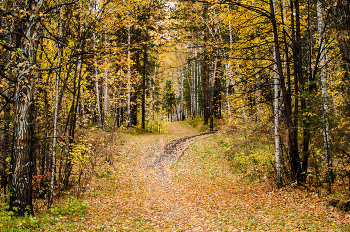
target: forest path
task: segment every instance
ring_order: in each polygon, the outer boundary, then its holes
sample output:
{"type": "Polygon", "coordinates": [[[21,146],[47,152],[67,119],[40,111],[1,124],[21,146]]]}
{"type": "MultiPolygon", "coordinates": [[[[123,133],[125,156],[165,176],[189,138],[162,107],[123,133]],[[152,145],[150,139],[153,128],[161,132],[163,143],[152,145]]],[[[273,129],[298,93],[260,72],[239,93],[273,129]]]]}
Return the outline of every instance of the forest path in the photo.
{"type": "Polygon", "coordinates": [[[194,128],[184,122],[174,122],[170,124],[167,134],[150,134],[134,136],[129,136],[122,145],[120,153],[115,157],[114,168],[104,165],[99,167],[97,178],[92,179],[91,188],[87,195],[87,201],[91,204],[89,211],[90,215],[102,215],[98,219],[95,216],[86,218],[86,225],[91,229],[96,229],[96,225],[105,225],[97,228],[118,231],[123,230],[138,231],[142,230],[193,231],[207,231],[208,227],[206,226],[205,217],[199,213],[193,202],[186,200],[182,186],[173,181],[174,177],[171,167],[178,159],[192,142],[198,139],[202,139],[213,134],[209,133],[199,134],[194,128]],[[133,219],[135,213],[139,219],[133,219]],[[96,223],[103,218],[103,222],[96,223]]]}
{"type": "Polygon", "coordinates": [[[87,216],[75,219],[83,222],[71,230],[84,231],[254,231],[258,230],[273,231],[345,231],[350,221],[349,215],[327,208],[315,193],[307,193],[290,187],[279,190],[273,189],[266,184],[255,183],[248,184],[242,180],[241,176],[233,173],[221,147],[220,142],[226,135],[219,131],[214,135],[202,135],[192,138],[199,133],[185,122],[171,123],[168,134],[142,134],[135,135],[125,134],[119,142],[119,152],[115,154],[113,164],[102,163],[97,168],[97,173],[91,182],[89,188],[84,195],[83,200],[89,202],[90,206],[87,210],[87,216]]]}

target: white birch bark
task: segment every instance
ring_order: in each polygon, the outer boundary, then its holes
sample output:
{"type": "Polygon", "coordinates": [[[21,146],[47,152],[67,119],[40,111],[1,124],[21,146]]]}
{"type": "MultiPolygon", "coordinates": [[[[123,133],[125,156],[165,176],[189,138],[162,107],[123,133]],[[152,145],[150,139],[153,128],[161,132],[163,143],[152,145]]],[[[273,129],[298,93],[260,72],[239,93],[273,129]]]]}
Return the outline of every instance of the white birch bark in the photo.
{"type": "MultiPolygon", "coordinates": [[[[61,68],[59,68],[56,72],[55,96],[54,120],[53,121],[53,134],[52,155],[52,168],[51,172],[50,191],[49,202],[48,207],[51,207],[51,205],[53,201],[54,188],[55,182],[56,159],[56,152],[57,132],[58,108],[59,100],[59,84],[60,80],[61,68]]],[[[60,10],[59,28],[59,32],[60,38],[62,35],[62,22],[63,10],[62,6],[60,10]]],[[[58,66],[62,65],[61,64],[61,46],[62,45],[58,44],[57,58],[58,62],[58,66]]]]}
{"type": "MultiPolygon", "coordinates": [[[[99,84],[99,79],[98,74],[99,76],[98,70],[98,66],[97,59],[95,56],[95,89],[96,93],[97,109],[99,125],[102,126],[103,126],[102,121],[101,109],[100,105],[100,101],[99,84]]],[[[95,47],[96,49],[96,36],[94,31],[93,34],[93,35],[95,47]]]]}
{"type": "Polygon", "coordinates": [[[280,152],[280,148],[279,139],[280,138],[279,133],[279,91],[278,74],[277,65],[275,62],[274,67],[274,128],[275,146],[275,150],[276,170],[276,177],[277,185],[280,186],[282,185],[281,174],[280,152]]]}
{"type": "MultiPolygon", "coordinates": [[[[280,187],[282,185],[281,172],[280,153],[279,134],[279,92],[278,83],[279,85],[278,78],[278,77],[277,56],[275,47],[274,45],[274,126],[275,146],[275,150],[276,170],[276,177],[277,185],[280,187]]],[[[274,0],[270,3],[274,5],[270,8],[273,10],[273,15],[275,15],[275,9],[276,1],[274,0]]],[[[273,40],[276,41],[277,39],[273,33],[273,40]]]]}
{"type": "Polygon", "coordinates": [[[322,91],[323,113],[323,133],[324,147],[324,151],[325,161],[327,168],[332,168],[332,162],[330,148],[330,141],[329,128],[328,113],[329,109],[328,105],[327,82],[326,56],[326,52],[324,38],[323,33],[324,35],[324,24],[322,4],[320,0],[317,0],[317,9],[318,31],[319,40],[320,58],[320,67],[321,71],[320,75],[322,84],[322,88],[321,93],[322,91]]]}

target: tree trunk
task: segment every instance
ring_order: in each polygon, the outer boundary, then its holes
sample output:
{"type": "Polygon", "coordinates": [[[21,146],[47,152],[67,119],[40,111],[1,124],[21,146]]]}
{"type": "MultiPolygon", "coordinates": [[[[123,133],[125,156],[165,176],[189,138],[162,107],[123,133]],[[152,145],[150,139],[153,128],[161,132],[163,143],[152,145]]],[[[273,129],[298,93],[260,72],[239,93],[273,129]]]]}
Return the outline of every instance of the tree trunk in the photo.
{"type": "Polygon", "coordinates": [[[33,94],[34,84],[34,66],[36,63],[36,56],[38,37],[38,31],[39,24],[38,17],[29,12],[40,10],[44,0],[30,1],[25,4],[19,6],[26,13],[24,17],[17,22],[16,31],[16,48],[22,49],[22,53],[18,58],[18,69],[16,75],[14,111],[14,119],[13,146],[11,162],[12,166],[11,185],[10,210],[14,211],[17,215],[24,215],[26,212],[33,213],[32,208],[32,147],[33,135],[32,133],[34,125],[32,121],[33,94]]]}
{"type": "MultiPolygon", "coordinates": [[[[133,91],[131,97],[131,124],[132,126],[136,126],[137,124],[137,110],[138,104],[137,106],[138,98],[138,83],[136,80],[136,83],[131,87],[133,87],[133,91]]],[[[140,59],[140,51],[138,50],[136,54],[135,70],[138,72],[139,71],[140,59]]]]}
{"type": "Polygon", "coordinates": [[[209,113],[209,62],[208,64],[209,60],[208,55],[206,55],[204,61],[204,79],[203,83],[204,95],[204,125],[208,125],[209,113]]]}
{"type": "MultiPolygon", "coordinates": [[[[220,108],[221,103],[220,94],[219,95],[220,89],[220,75],[219,77],[216,73],[218,72],[215,72],[213,87],[213,113],[215,118],[217,118],[221,116],[221,106],[220,108]]],[[[221,68],[221,61],[219,60],[218,59],[215,69],[215,70],[219,69],[217,67],[221,68]]]]}
{"type": "MultiPolygon", "coordinates": [[[[98,67],[97,59],[95,56],[95,84],[96,98],[97,106],[96,104],[98,116],[98,122],[100,126],[103,126],[102,115],[101,111],[101,107],[99,87],[99,79],[98,74],[99,76],[98,67]]],[[[96,48],[96,38],[95,31],[93,34],[95,46],[96,48]]]]}
{"type": "Polygon", "coordinates": [[[8,167],[7,162],[8,164],[8,158],[10,158],[10,150],[11,152],[10,146],[11,142],[10,127],[11,119],[10,114],[11,110],[9,102],[5,102],[6,105],[3,110],[4,110],[4,115],[3,119],[4,123],[3,133],[2,140],[1,159],[0,162],[2,163],[1,168],[1,187],[3,188],[4,194],[5,196],[8,183],[8,175],[6,170],[8,167]]]}
{"type": "MultiPolygon", "coordinates": [[[[108,85],[109,67],[109,62],[108,55],[106,55],[105,62],[105,73],[104,77],[103,94],[104,95],[103,102],[103,109],[104,115],[103,119],[104,123],[104,130],[105,132],[107,128],[108,118],[108,85]]],[[[106,35],[105,37],[106,47],[108,46],[108,40],[106,35]]]]}
{"type": "MultiPolygon", "coordinates": [[[[204,125],[208,125],[209,113],[209,74],[209,56],[207,48],[208,32],[206,31],[204,31],[204,39],[203,37],[204,43],[204,53],[205,53],[203,61],[204,69],[204,79],[203,83],[204,97],[204,102],[203,106],[204,110],[204,125]]],[[[205,20],[207,19],[207,15],[208,7],[206,4],[203,13],[203,19],[205,20]]]]}
{"type": "MultiPolygon", "coordinates": [[[[279,91],[278,70],[277,63],[276,59],[277,55],[275,48],[274,51],[274,128],[275,146],[275,150],[276,170],[276,178],[277,186],[280,187],[282,186],[281,170],[280,153],[280,149],[279,138],[280,140],[279,131],[279,91]]],[[[275,13],[275,4],[276,4],[275,0],[273,0],[273,5],[271,8],[275,13]]],[[[274,42],[276,39],[278,38],[274,38],[274,42]]]]}
{"type": "MultiPolygon", "coordinates": [[[[291,169],[291,174],[293,181],[297,175],[299,162],[297,138],[297,128],[293,125],[292,116],[292,112],[290,94],[288,94],[283,73],[282,64],[280,57],[280,53],[278,41],[278,33],[276,20],[275,18],[274,1],[270,0],[270,4],[271,18],[273,29],[274,50],[275,56],[275,61],[279,77],[281,90],[282,92],[282,97],[284,105],[284,109],[288,128],[288,133],[290,152],[289,157],[290,155],[291,169]]],[[[291,8],[293,13],[293,0],[291,0],[291,8]]],[[[292,26],[294,22],[293,14],[292,15],[292,26]]]]}
{"type": "Polygon", "coordinates": [[[320,0],[317,0],[317,12],[318,28],[319,42],[320,58],[320,62],[322,89],[323,115],[323,132],[324,148],[324,152],[325,162],[328,176],[329,188],[328,186],[329,195],[331,192],[331,184],[333,180],[332,161],[331,153],[330,148],[330,144],[331,144],[329,131],[328,108],[327,80],[326,54],[325,42],[324,35],[325,28],[324,24],[322,4],[320,0]]]}
{"type": "Polygon", "coordinates": [[[145,44],[144,47],[144,58],[143,71],[142,88],[142,129],[145,129],[145,114],[146,114],[145,110],[145,106],[146,84],[146,74],[147,56],[147,44],[145,44]]]}
{"type": "Polygon", "coordinates": [[[128,47],[127,56],[128,60],[127,83],[127,119],[128,127],[130,128],[132,127],[131,118],[131,80],[131,56],[130,52],[131,54],[130,48],[131,50],[131,41],[130,26],[128,26],[128,47]]]}
{"type": "MultiPolygon", "coordinates": [[[[61,68],[57,68],[59,69],[56,71],[56,75],[55,96],[55,106],[54,110],[53,131],[53,135],[52,156],[51,176],[50,189],[48,208],[49,207],[50,209],[52,202],[53,204],[53,198],[55,182],[56,162],[56,152],[57,132],[58,108],[59,100],[59,87],[61,71],[61,68]]],[[[59,34],[61,38],[62,35],[62,26],[63,8],[61,8],[60,11],[59,30],[59,34]]],[[[61,44],[58,44],[57,58],[59,67],[61,64],[61,44]]]]}
{"type": "MultiPolygon", "coordinates": [[[[295,18],[299,17],[296,12],[294,12],[294,0],[290,0],[291,14],[291,20],[292,40],[292,44],[294,76],[294,89],[295,99],[293,116],[291,113],[291,120],[289,126],[289,146],[290,150],[289,154],[291,167],[291,175],[292,181],[297,181],[299,178],[300,168],[300,159],[298,149],[298,124],[299,102],[298,96],[299,92],[299,88],[300,74],[299,65],[301,64],[299,60],[299,54],[300,52],[298,46],[299,41],[298,40],[298,36],[295,28],[297,27],[295,23],[295,18]]],[[[298,1],[295,1],[296,5],[298,5],[298,1]]],[[[297,6],[295,8],[300,8],[297,6]]]]}

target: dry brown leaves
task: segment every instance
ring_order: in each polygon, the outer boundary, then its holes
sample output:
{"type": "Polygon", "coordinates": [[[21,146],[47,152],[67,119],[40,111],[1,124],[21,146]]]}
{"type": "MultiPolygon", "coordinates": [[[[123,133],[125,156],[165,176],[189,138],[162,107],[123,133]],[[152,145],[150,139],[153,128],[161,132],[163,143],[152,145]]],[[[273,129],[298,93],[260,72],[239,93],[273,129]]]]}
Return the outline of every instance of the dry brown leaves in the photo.
{"type": "Polygon", "coordinates": [[[226,160],[222,156],[213,136],[197,140],[171,168],[170,163],[165,166],[165,176],[160,175],[159,168],[155,163],[168,141],[195,133],[195,131],[187,128],[178,122],[170,125],[169,134],[163,135],[148,134],[135,136],[125,135],[126,143],[118,148],[118,155],[114,156],[113,167],[106,163],[100,163],[97,168],[97,173],[84,196],[84,200],[90,203],[88,210],[88,217],[76,219],[82,223],[72,230],[81,231],[227,231],[342,231],[350,222],[349,215],[327,207],[315,194],[292,188],[274,190],[262,183],[255,183],[251,185],[242,184],[239,176],[233,175],[226,160]]]}

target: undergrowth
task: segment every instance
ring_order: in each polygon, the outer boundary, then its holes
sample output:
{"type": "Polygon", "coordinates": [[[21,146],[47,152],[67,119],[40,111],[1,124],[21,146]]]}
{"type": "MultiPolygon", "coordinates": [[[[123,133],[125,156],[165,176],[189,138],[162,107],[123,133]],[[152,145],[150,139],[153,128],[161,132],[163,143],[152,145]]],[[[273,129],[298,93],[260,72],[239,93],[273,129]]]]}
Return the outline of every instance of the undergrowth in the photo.
{"type": "MultiPolygon", "coordinates": [[[[196,129],[200,132],[204,132],[209,130],[210,120],[210,118],[209,117],[208,124],[209,125],[204,125],[204,122],[203,117],[196,117],[192,118],[187,118],[185,121],[190,125],[196,129]]],[[[214,118],[213,122],[213,126],[214,130],[216,129],[220,126],[224,124],[225,122],[221,119],[214,118]]]]}
{"type": "Polygon", "coordinates": [[[1,204],[0,211],[0,231],[4,232],[21,231],[39,231],[37,230],[45,231],[68,230],[73,226],[75,218],[78,217],[82,217],[86,216],[86,209],[90,205],[72,196],[71,196],[62,203],[55,205],[45,212],[41,212],[36,216],[26,214],[24,217],[16,217],[12,211],[8,211],[9,206],[8,203],[8,197],[4,197],[1,204]]]}

